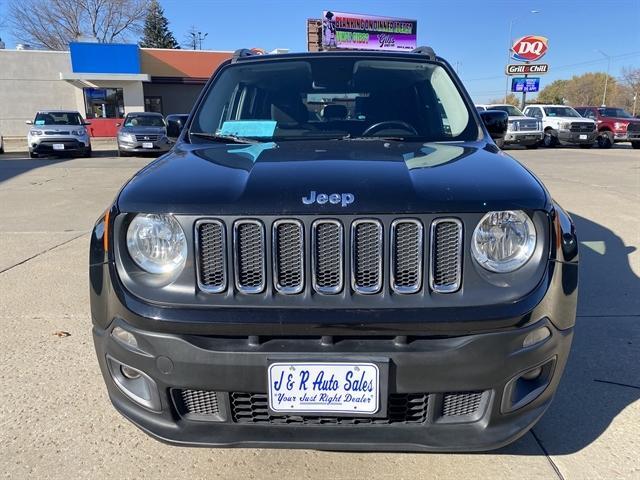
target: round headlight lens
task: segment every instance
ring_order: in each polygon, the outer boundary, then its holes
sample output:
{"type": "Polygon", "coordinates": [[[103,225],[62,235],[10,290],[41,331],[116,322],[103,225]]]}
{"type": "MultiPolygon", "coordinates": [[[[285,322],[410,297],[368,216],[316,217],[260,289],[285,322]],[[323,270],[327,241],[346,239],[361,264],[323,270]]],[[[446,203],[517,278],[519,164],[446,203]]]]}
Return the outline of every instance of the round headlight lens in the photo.
{"type": "Polygon", "coordinates": [[[180,225],[173,216],[157,214],[139,214],[133,219],[128,228],[127,235],[127,246],[131,257],[138,266],[149,273],[158,274],[174,273],[184,266],[187,255],[187,244],[184,232],[180,225]]]}
{"type": "Polygon", "coordinates": [[[531,258],[535,249],[536,241],[536,231],[533,223],[527,214],[522,211],[504,211],[488,212],[480,221],[473,232],[472,253],[475,259],[482,267],[493,272],[504,273],[511,272],[521,267],[531,258]]]}

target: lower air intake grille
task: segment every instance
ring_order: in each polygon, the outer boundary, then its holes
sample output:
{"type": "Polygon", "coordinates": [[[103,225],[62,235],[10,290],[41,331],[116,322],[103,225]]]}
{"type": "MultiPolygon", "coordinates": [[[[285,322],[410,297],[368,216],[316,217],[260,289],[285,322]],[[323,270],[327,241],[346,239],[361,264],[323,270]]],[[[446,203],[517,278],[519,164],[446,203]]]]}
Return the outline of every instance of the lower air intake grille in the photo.
{"type": "Polygon", "coordinates": [[[303,228],[302,224],[298,221],[294,220],[282,220],[275,223],[273,229],[273,236],[275,287],[279,292],[287,294],[293,294],[301,292],[304,286],[304,251],[303,228]]]}
{"type": "Polygon", "coordinates": [[[397,220],[392,225],[391,239],[392,245],[392,257],[391,261],[392,275],[392,288],[398,293],[414,293],[421,289],[422,281],[423,243],[423,230],[422,225],[419,221],[411,220],[397,220]]]}
{"type": "Polygon", "coordinates": [[[180,397],[187,413],[200,415],[213,416],[219,414],[219,406],[216,392],[212,391],[194,390],[186,389],[180,391],[180,397]]]}
{"type": "Polygon", "coordinates": [[[263,291],[265,287],[265,248],[264,227],[259,221],[251,220],[241,220],[234,223],[234,236],[236,287],[241,291],[245,293],[259,293],[263,291]]]}
{"type": "Polygon", "coordinates": [[[383,418],[360,417],[354,418],[331,416],[285,415],[273,415],[269,413],[267,395],[254,393],[231,392],[230,399],[232,418],[234,422],[245,424],[278,424],[287,425],[291,424],[310,425],[385,425],[398,423],[411,424],[421,424],[425,422],[427,417],[428,395],[423,393],[405,394],[390,394],[388,400],[388,407],[387,416],[383,418]]]}
{"type": "Polygon", "coordinates": [[[462,225],[460,221],[456,219],[439,219],[432,222],[431,233],[431,270],[430,279],[431,287],[435,292],[444,293],[452,293],[459,289],[461,281],[462,259],[462,225]]]}
{"type": "Polygon", "coordinates": [[[442,416],[446,417],[455,416],[463,416],[472,415],[477,412],[481,402],[483,393],[482,391],[475,392],[448,393],[444,395],[443,402],[442,416]]]}
{"type": "Polygon", "coordinates": [[[355,220],[352,225],[352,285],[354,290],[359,293],[370,294],[377,293],[382,288],[382,242],[383,244],[382,225],[377,220],[355,220]]]}
{"type": "Polygon", "coordinates": [[[217,293],[226,289],[226,270],[225,231],[224,226],[221,222],[213,220],[205,220],[197,223],[196,227],[198,239],[198,273],[199,287],[204,291],[211,293],[217,293]]]}
{"type": "Polygon", "coordinates": [[[313,245],[312,250],[313,286],[316,291],[325,294],[336,294],[342,291],[344,274],[343,271],[343,233],[342,224],[333,220],[320,220],[313,223],[312,232],[312,241],[313,245]]]}

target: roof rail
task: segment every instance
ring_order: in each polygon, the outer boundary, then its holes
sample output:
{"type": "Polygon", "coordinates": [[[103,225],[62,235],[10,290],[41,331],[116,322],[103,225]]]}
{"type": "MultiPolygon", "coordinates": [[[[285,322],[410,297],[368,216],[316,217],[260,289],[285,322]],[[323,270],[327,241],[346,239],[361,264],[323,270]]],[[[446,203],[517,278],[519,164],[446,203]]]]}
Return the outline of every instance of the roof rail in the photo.
{"type": "Polygon", "coordinates": [[[237,49],[233,54],[232,59],[232,63],[236,63],[239,59],[247,57],[259,55],[256,52],[250,49],[243,48],[241,49],[237,49]]]}
{"type": "Polygon", "coordinates": [[[434,61],[436,60],[436,56],[435,52],[433,48],[428,46],[420,46],[411,51],[411,53],[423,55],[428,57],[429,60],[434,61]]]}

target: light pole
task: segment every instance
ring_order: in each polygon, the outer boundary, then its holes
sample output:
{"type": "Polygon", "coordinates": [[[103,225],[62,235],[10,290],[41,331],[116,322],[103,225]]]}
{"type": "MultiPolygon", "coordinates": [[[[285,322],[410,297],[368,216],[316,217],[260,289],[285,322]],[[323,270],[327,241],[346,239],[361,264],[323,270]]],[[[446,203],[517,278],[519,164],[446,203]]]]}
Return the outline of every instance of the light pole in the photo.
{"type": "MultiPolygon", "coordinates": [[[[508,47],[507,50],[507,65],[509,64],[511,56],[511,49],[513,40],[512,35],[513,27],[514,23],[526,15],[521,15],[510,20],[509,25],[508,47]]],[[[505,95],[504,102],[507,103],[507,98],[509,91],[509,84],[510,76],[506,75],[505,95]]],[[[530,14],[537,14],[541,12],[538,10],[532,10],[527,13],[530,14]]]]}
{"type": "Polygon", "coordinates": [[[606,54],[606,53],[601,50],[598,49],[597,52],[604,56],[607,60],[607,70],[605,80],[604,90],[602,103],[602,107],[606,107],[606,97],[608,84],[608,80],[610,73],[611,56],[606,54]]]}

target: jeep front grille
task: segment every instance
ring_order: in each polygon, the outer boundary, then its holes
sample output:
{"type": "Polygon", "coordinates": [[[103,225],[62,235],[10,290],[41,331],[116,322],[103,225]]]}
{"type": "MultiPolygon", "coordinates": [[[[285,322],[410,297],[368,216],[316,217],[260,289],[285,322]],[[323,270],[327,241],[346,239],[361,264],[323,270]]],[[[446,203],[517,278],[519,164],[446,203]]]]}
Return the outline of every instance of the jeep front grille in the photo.
{"type": "Polygon", "coordinates": [[[451,293],[457,291],[460,287],[461,279],[462,257],[462,225],[460,221],[456,219],[437,219],[432,223],[431,234],[431,253],[430,286],[433,291],[443,293],[451,293]]]}
{"type": "Polygon", "coordinates": [[[382,287],[383,251],[383,229],[381,223],[376,220],[357,220],[352,223],[351,242],[352,246],[351,251],[352,286],[354,291],[365,294],[371,294],[378,293],[382,287]]]}
{"type": "Polygon", "coordinates": [[[265,235],[263,226],[261,222],[256,220],[237,220],[234,225],[235,280],[237,289],[242,292],[249,293],[260,293],[264,290],[266,282],[265,235]]]}
{"type": "Polygon", "coordinates": [[[312,250],[311,255],[312,259],[313,279],[313,287],[315,291],[325,294],[336,294],[342,291],[343,287],[344,269],[344,237],[342,224],[335,220],[318,220],[313,223],[312,232],[312,250]]]}
{"type": "Polygon", "coordinates": [[[280,220],[274,223],[273,230],[274,283],[276,291],[286,294],[295,294],[301,292],[304,287],[304,233],[302,223],[296,220],[280,220]]]}
{"type": "Polygon", "coordinates": [[[422,285],[423,243],[423,228],[421,222],[414,220],[395,220],[391,227],[391,286],[394,291],[407,294],[416,292],[420,290],[422,285]]]}
{"type": "Polygon", "coordinates": [[[393,293],[405,295],[426,292],[428,287],[434,292],[440,294],[453,293],[461,288],[462,274],[463,225],[460,220],[453,218],[426,220],[409,218],[389,219],[384,222],[377,219],[356,219],[348,223],[335,219],[301,218],[286,219],[237,219],[226,222],[221,219],[200,219],[195,224],[195,244],[196,270],[199,289],[206,293],[226,293],[230,287],[243,294],[274,293],[292,295],[308,292],[325,295],[371,295],[393,293]],[[430,241],[427,249],[427,233],[430,241]]]}

